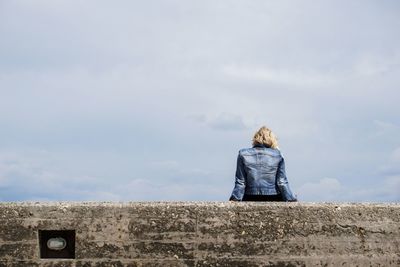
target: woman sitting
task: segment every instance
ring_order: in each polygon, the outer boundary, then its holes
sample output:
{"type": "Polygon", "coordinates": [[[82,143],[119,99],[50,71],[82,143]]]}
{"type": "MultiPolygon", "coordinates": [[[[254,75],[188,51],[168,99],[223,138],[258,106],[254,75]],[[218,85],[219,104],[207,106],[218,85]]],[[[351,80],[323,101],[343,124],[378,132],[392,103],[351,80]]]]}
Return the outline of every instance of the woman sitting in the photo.
{"type": "Polygon", "coordinates": [[[285,171],[285,164],[284,159],[278,147],[277,139],[270,129],[264,126],[259,129],[255,134],[253,138],[253,147],[240,150],[238,155],[235,181],[235,185],[230,200],[233,201],[297,201],[297,199],[290,189],[285,171]]]}

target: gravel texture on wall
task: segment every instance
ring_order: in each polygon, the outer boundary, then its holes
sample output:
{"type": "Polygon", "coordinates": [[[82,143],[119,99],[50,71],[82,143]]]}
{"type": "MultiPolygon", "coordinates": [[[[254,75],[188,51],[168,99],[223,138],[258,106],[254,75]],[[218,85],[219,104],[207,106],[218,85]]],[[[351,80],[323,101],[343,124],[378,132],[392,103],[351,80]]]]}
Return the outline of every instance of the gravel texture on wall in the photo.
{"type": "Polygon", "coordinates": [[[21,203],[0,203],[0,266],[116,266],[307,266],[400,266],[400,204],[336,203],[268,203],[244,202],[128,202],[124,203],[96,202],[23,202],[21,203]],[[44,230],[75,230],[75,242],[74,259],[42,259],[40,251],[39,232],[44,230]]]}

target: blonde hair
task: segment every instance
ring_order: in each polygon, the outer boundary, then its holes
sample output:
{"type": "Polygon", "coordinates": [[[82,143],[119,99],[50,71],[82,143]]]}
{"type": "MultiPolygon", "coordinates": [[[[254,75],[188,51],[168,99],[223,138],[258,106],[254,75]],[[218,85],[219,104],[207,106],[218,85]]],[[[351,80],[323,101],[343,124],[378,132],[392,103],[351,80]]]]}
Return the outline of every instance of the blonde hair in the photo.
{"type": "Polygon", "coordinates": [[[263,126],[255,133],[252,141],[253,145],[253,146],[259,144],[264,145],[271,148],[278,149],[278,143],[277,138],[271,130],[265,126],[263,126]]]}

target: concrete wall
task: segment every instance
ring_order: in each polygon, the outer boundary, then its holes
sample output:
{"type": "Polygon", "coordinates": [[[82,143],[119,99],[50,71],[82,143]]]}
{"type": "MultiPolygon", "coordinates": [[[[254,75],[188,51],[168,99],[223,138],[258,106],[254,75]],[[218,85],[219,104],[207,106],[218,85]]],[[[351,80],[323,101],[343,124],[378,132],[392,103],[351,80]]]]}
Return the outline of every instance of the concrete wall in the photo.
{"type": "Polygon", "coordinates": [[[246,203],[198,202],[156,202],[152,203],[0,203],[0,266],[177,266],[400,266],[400,204],[323,204],[301,203],[246,203]],[[38,230],[76,229],[76,258],[60,260],[54,259],[39,259],[38,230]]]}

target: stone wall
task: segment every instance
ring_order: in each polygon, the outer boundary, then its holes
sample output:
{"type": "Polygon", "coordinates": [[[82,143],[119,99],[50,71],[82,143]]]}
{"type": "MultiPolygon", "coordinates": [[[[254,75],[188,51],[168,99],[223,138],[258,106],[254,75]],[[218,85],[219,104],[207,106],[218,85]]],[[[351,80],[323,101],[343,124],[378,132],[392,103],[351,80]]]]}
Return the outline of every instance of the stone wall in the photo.
{"type": "Polygon", "coordinates": [[[0,203],[0,266],[175,266],[400,266],[400,204],[324,204],[302,203],[239,203],[217,202],[159,202],[137,203],[94,203],[0,203]],[[38,230],[75,230],[75,259],[40,259],[38,235],[38,230]]]}

